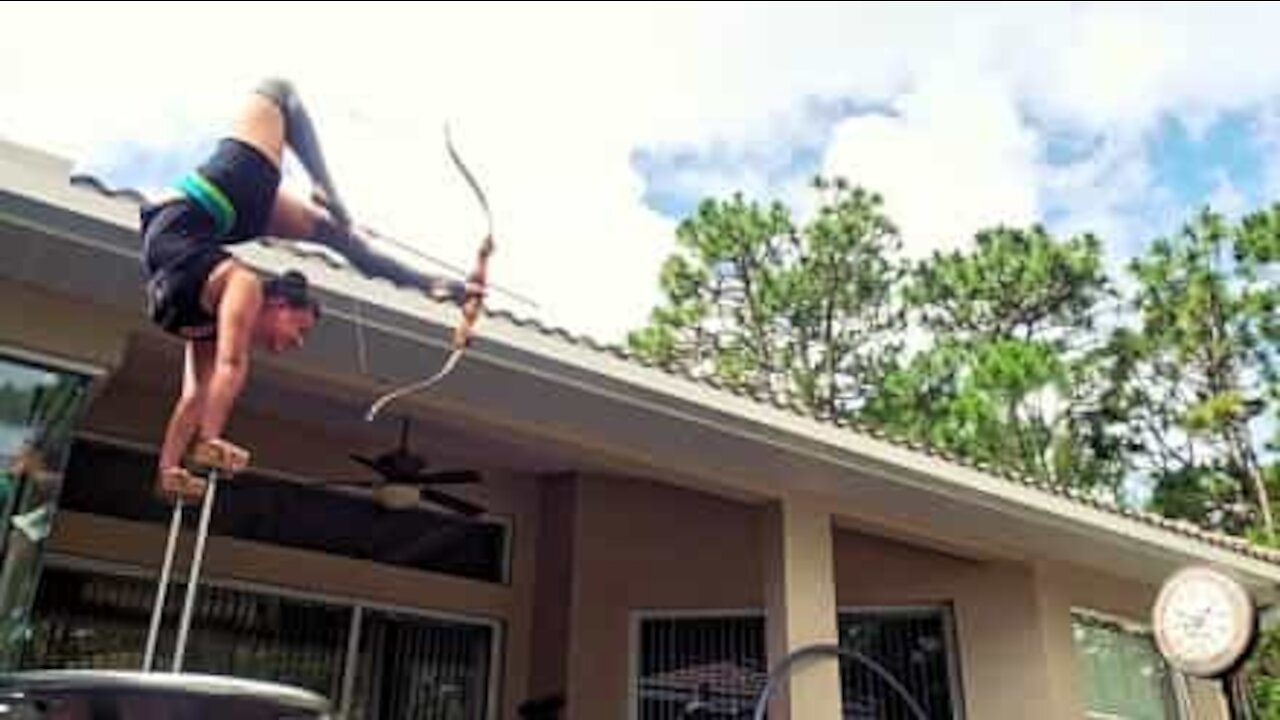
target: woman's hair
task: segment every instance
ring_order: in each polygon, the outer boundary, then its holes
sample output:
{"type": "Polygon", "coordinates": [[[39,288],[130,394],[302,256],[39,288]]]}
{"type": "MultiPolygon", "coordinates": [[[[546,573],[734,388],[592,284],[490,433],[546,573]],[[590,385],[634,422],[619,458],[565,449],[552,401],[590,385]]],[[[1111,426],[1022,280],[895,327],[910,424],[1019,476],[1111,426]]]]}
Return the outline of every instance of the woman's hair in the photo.
{"type": "Polygon", "coordinates": [[[309,283],[305,275],[295,270],[288,270],[282,275],[264,282],[264,294],[267,298],[281,300],[290,307],[300,309],[305,308],[310,309],[317,319],[321,316],[320,304],[309,294],[309,283]]]}

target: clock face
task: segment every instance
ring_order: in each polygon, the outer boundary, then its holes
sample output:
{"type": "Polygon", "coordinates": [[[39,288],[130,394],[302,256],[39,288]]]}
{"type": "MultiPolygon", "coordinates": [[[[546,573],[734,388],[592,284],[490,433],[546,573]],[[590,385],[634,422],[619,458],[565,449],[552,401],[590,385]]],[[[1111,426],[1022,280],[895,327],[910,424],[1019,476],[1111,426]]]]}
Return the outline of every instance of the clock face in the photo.
{"type": "Polygon", "coordinates": [[[1232,669],[1249,647],[1256,629],[1253,603],[1245,590],[1231,578],[1210,568],[1194,567],[1180,571],[1167,580],[1158,597],[1153,613],[1153,621],[1157,643],[1161,652],[1173,666],[1189,674],[1204,677],[1215,677],[1232,669]]]}

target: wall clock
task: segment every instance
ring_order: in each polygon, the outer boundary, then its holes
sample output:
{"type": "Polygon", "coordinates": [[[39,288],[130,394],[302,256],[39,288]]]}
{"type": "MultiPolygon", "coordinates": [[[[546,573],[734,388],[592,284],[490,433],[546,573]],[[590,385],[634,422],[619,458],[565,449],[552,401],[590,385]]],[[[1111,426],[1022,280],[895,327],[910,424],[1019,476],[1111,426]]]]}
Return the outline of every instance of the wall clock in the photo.
{"type": "Polygon", "coordinates": [[[1206,566],[1192,566],[1176,572],[1164,582],[1153,608],[1153,626],[1159,651],[1173,667],[1189,675],[1207,678],[1222,677],[1236,668],[1252,646],[1257,633],[1257,612],[1251,597],[1241,584],[1226,574],[1206,566]]]}

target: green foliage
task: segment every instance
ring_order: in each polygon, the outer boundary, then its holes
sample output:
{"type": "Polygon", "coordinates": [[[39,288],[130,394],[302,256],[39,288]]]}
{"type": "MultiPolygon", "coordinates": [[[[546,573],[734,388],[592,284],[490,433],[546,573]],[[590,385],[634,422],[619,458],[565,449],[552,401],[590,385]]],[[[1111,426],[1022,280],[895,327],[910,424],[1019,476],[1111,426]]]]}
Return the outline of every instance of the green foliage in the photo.
{"type": "Polygon", "coordinates": [[[1264,478],[1270,470],[1259,439],[1267,418],[1276,419],[1276,309],[1280,287],[1275,283],[1278,212],[1275,208],[1248,216],[1234,226],[1207,209],[1200,212],[1174,236],[1158,239],[1128,267],[1136,285],[1132,303],[1137,327],[1116,332],[1110,348],[1122,371],[1113,378],[1113,389],[1126,411],[1127,421],[1123,431],[1132,446],[1135,466],[1153,489],[1153,507],[1160,512],[1240,535],[1256,525],[1272,533],[1270,501],[1264,478]]]}
{"type": "Polygon", "coordinates": [[[1122,458],[1107,436],[1100,408],[1099,359],[1088,350],[1095,337],[1093,326],[1096,306],[1113,294],[1103,271],[1099,239],[1088,235],[1058,241],[1038,226],[1026,229],[998,228],[978,233],[973,249],[935,255],[914,267],[905,291],[911,311],[932,342],[887,377],[868,410],[867,417],[908,437],[923,440],[961,455],[1051,481],[1113,490],[1122,473],[1122,458]]]}
{"type": "Polygon", "coordinates": [[[1089,234],[1063,241],[1055,240],[1040,226],[1027,229],[999,228],[977,233],[974,250],[934,254],[931,259],[917,266],[909,293],[913,306],[919,309],[924,326],[935,331],[964,333],[984,339],[1011,338],[1026,340],[1041,336],[1061,343],[1073,330],[1090,328],[1096,304],[1107,294],[1108,283],[1103,269],[1100,240],[1089,234]]]}
{"type": "Polygon", "coordinates": [[[845,184],[818,179],[813,188],[823,196],[816,218],[799,228],[783,206],[747,202],[739,195],[727,201],[707,200],[677,228],[678,252],[665,262],[660,281],[667,303],[653,311],[648,325],[628,336],[631,349],[654,362],[679,365],[722,382],[792,399],[821,414],[833,417],[859,405],[887,370],[900,347],[903,318],[894,294],[903,270],[894,257],[899,245],[896,229],[882,213],[881,198],[845,184]]]}
{"type": "MultiPolygon", "coordinates": [[[[978,461],[1128,502],[1145,501],[1149,509],[1276,547],[1271,502],[1280,489],[1280,203],[1233,222],[1207,209],[1196,214],[1177,234],[1152,240],[1127,266],[1108,276],[1100,240],[1090,234],[1056,239],[1040,227],[987,229],[962,249],[910,263],[900,259],[897,233],[876,195],[840,182],[819,181],[814,188],[824,196],[813,219],[800,228],[783,205],[707,200],[678,229],[679,252],[666,263],[660,280],[667,299],[630,339],[633,348],[649,358],[760,392],[780,394],[821,416],[857,419],[978,461]]],[[[1254,696],[1265,718],[1280,715],[1280,633],[1267,632],[1251,664],[1254,696]]]]}

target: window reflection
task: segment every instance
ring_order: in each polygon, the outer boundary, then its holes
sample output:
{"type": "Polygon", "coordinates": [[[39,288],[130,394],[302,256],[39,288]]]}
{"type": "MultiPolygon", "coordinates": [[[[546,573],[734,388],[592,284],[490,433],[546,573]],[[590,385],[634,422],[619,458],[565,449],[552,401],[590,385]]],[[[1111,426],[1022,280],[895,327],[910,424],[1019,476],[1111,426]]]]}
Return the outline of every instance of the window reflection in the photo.
{"type": "Polygon", "coordinates": [[[11,358],[0,356],[0,559],[0,669],[14,669],[29,631],[28,617],[31,601],[38,581],[43,547],[51,530],[61,484],[61,477],[73,428],[81,410],[89,377],[11,358]]]}

